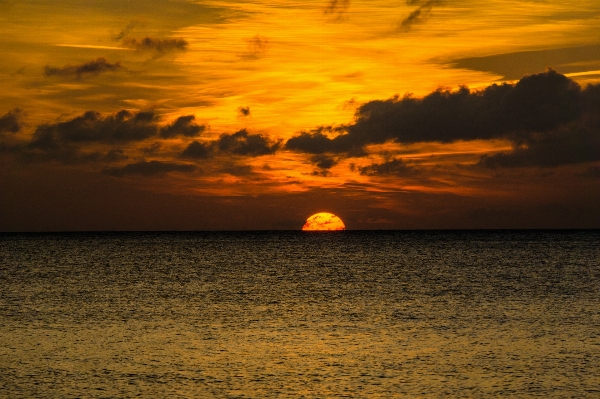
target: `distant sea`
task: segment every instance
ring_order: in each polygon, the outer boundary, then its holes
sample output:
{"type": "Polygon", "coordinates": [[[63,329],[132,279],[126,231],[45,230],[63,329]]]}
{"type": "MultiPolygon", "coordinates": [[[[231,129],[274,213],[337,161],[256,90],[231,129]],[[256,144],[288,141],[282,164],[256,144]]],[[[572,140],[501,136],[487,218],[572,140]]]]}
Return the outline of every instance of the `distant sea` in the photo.
{"type": "Polygon", "coordinates": [[[574,231],[403,231],[123,233],[0,234],[0,398],[378,398],[431,397],[471,398],[512,397],[600,398],[600,230],[574,231]]]}

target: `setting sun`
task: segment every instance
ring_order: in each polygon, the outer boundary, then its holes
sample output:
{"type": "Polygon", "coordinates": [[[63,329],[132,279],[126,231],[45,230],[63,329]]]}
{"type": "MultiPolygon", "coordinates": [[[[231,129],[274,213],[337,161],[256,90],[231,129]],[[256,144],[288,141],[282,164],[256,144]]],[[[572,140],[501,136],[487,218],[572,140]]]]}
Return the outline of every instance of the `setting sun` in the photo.
{"type": "Polygon", "coordinates": [[[330,213],[322,212],[313,215],[308,218],[302,228],[303,231],[326,231],[341,230],[345,230],[345,225],[341,219],[335,215],[330,213]]]}

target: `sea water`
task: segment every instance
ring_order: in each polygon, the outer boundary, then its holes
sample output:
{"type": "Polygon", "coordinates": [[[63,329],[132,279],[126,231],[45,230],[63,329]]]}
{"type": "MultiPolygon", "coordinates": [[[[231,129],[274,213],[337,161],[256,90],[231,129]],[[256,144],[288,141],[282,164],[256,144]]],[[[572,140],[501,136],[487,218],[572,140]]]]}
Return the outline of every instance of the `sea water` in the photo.
{"type": "Polygon", "coordinates": [[[0,234],[0,398],[270,398],[523,397],[600,397],[600,231],[590,231],[483,231],[339,232],[327,233],[279,232],[0,234]]]}

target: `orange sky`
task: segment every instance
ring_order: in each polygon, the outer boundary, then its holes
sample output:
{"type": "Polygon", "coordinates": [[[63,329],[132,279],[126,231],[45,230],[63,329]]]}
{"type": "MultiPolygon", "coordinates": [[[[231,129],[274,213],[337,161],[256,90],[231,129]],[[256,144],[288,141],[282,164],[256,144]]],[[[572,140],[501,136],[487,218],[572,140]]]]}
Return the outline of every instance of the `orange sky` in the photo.
{"type": "Polygon", "coordinates": [[[286,1],[95,0],[90,2],[33,0],[0,0],[0,215],[0,231],[300,229],[308,216],[324,210],[342,217],[348,229],[493,228],[600,227],[600,40],[600,4],[596,1],[471,1],[412,0],[395,2],[374,0],[286,1]]]}

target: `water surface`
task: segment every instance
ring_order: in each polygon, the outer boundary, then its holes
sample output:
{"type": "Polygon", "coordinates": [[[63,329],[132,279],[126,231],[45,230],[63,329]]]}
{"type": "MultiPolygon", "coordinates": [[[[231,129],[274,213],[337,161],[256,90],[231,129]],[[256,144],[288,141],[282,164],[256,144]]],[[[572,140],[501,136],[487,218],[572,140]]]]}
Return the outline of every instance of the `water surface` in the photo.
{"type": "Polygon", "coordinates": [[[347,231],[331,233],[277,232],[199,233],[9,234],[0,235],[0,397],[15,398],[161,398],[290,398],[497,397],[600,397],[600,231],[495,231],[357,232],[347,231]]]}

